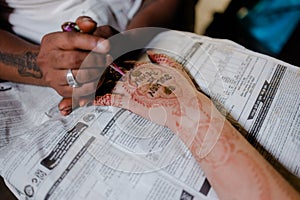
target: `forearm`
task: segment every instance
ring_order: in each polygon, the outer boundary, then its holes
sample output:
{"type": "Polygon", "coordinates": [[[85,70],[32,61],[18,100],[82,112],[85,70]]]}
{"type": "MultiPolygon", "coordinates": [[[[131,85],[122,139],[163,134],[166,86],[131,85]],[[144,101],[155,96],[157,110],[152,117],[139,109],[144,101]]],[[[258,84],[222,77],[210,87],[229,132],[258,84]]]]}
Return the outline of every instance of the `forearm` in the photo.
{"type": "Polygon", "coordinates": [[[94,105],[104,106],[105,105],[121,107],[127,109],[152,121],[158,124],[166,126],[176,133],[183,142],[190,150],[196,160],[204,171],[207,177],[221,199],[300,199],[299,195],[243,137],[221,114],[215,107],[210,99],[196,89],[192,81],[185,72],[183,66],[167,56],[163,54],[157,54],[148,50],[147,54],[152,63],[137,64],[135,68],[126,73],[124,77],[117,82],[112,94],[108,94],[96,97],[94,105]]]}
{"type": "Polygon", "coordinates": [[[141,27],[163,27],[172,28],[172,23],[175,16],[180,7],[181,0],[144,0],[142,5],[140,9],[128,25],[127,29],[131,29],[141,27]]]}
{"type": "Polygon", "coordinates": [[[38,56],[39,47],[24,40],[6,31],[0,30],[0,71],[3,73],[0,73],[0,79],[9,81],[25,83],[31,84],[46,85],[43,81],[43,75],[41,71],[36,62],[37,54],[38,56]]]}
{"type": "Polygon", "coordinates": [[[190,147],[191,152],[204,171],[207,177],[221,199],[299,199],[299,195],[295,189],[285,180],[281,176],[246,140],[230,123],[220,116],[215,116],[210,117],[212,127],[199,126],[198,132],[190,147]],[[217,138],[207,141],[211,144],[201,144],[204,140],[205,134],[212,134],[217,138]],[[202,151],[205,147],[210,150],[207,155],[202,151]],[[217,130],[221,130],[220,135],[213,132],[217,130]]]}

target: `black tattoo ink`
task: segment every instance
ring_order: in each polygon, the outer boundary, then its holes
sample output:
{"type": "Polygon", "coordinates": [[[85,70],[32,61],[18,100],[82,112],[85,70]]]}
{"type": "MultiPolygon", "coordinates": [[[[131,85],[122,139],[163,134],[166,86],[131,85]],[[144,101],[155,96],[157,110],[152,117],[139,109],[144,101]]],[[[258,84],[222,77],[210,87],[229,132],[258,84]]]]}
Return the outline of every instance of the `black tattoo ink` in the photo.
{"type": "Polygon", "coordinates": [[[26,52],[26,53],[20,55],[3,53],[4,52],[0,52],[0,62],[4,63],[4,64],[12,66],[17,67],[18,72],[21,76],[26,77],[31,77],[39,79],[41,79],[43,76],[42,72],[36,63],[37,53],[30,52],[26,52]]]}

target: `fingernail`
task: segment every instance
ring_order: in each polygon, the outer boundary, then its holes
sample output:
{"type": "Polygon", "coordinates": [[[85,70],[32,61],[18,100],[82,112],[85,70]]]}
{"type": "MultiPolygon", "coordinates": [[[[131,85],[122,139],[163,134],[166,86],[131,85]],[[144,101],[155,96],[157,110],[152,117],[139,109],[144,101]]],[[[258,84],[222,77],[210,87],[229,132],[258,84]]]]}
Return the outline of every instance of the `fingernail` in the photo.
{"type": "Polygon", "coordinates": [[[65,116],[69,115],[72,111],[72,108],[65,108],[67,109],[60,110],[61,115],[65,116]]]}
{"type": "Polygon", "coordinates": [[[90,99],[81,99],[79,102],[79,106],[82,107],[86,105],[90,102],[90,99]]]}
{"type": "Polygon", "coordinates": [[[113,57],[109,54],[107,54],[106,57],[106,65],[108,65],[112,63],[113,61],[113,57]]]}
{"type": "Polygon", "coordinates": [[[96,51],[98,51],[102,53],[106,53],[110,50],[110,46],[108,41],[106,40],[100,40],[102,41],[98,41],[97,44],[96,51]]]}
{"type": "Polygon", "coordinates": [[[85,21],[94,21],[91,17],[87,16],[82,16],[80,19],[80,20],[85,21]]]}

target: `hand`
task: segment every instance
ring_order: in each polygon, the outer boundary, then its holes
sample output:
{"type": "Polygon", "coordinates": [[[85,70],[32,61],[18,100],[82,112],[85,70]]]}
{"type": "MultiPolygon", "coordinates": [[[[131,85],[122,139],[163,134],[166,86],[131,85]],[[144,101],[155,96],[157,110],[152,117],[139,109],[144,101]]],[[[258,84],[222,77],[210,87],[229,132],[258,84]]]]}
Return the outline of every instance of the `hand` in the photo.
{"type": "Polygon", "coordinates": [[[111,94],[107,94],[103,96],[97,96],[93,105],[101,105],[121,107],[129,110],[135,113],[161,125],[165,125],[171,129],[176,133],[180,133],[180,136],[188,146],[194,138],[196,134],[200,133],[201,141],[205,141],[205,135],[210,128],[212,103],[206,96],[199,92],[181,65],[165,55],[148,52],[148,56],[152,62],[141,63],[137,63],[134,69],[128,72],[121,80],[117,82],[115,87],[111,94]]]}
{"type": "MultiPolygon", "coordinates": [[[[96,22],[89,17],[81,16],[77,18],[75,22],[80,30],[80,32],[98,37],[100,44],[107,41],[101,39],[107,39],[113,35],[119,33],[111,27],[106,25],[97,27],[96,22]]],[[[65,97],[61,101],[58,106],[61,113],[63,116],[70,114],[76,107],[85,105],[92,100],[93,96],[89,96],[89,94],[80,92],[77,87],[76,90],[72,90],[71,96],[69,95],[61,95],[65,97]]],[[[82,54],[85,59],[85,65],[87,65],[88,61],[96,61],[96,65],[92,62],[89,66],[103,66],[99,71],[89,68],[89,74],[91,74],[90,79],[95,80],[92,85],[88,85],[85,87],[91,86],[91,88],[84,91],[92,91],[89,93],[93,94],[98,87],[100,83],[98,82],[104,70],[108,63],[103,61],[102,63],[97,63],[97,59],[102,62],[104,56],[100,54],[89,54],[83,51],[84,52],[77,52],[82,54]],[[94,76],[98,74],[98,76],[94,76]]],[[[76,72],[75,69],[73,73],[79,83],[79,79],[80,79],[79,75],[75,76],[76,72]]],[[[104,54],[108,52],[109,48],[105,48],[104,51],[100,52],[104,54]]],[[[70,90],[71,89],[67,84],[66,89],[70,90]]],[[[49,83],[53,82],[50,79],[49,83]]],[[[70,32],[76,32],[75,30],[70,32]]],[[[104,48],[106,44],[104,43],[104,48]]],[[[83,68],[81,65],[81,70],[83,68]]],[[[88,77],[85,78],[88,79],[88,77]]],[[[71,65],[74,66],[76,65],[71,65]]]]}
{"type": "MultiPolygon", "coordinates": [[[[110,55],[115,58],[117,58],[124,55],[124,54],[134,50],[143,48],[146,43],[150,40],[161,31],[147,30],[133,30],[118,34],[119,32],[107,25],[95,28],[96,23],[92,24],[87,24],[87,21],[93,20],[86,17],[80,17],[76,20],[76,24],[80,27],[81,32],[87,33],[96,36],[109,39],[110,44],[111,48],[110,55]]],[[[59,105],[59,109],[62,115],[67,115],[71,113],[74,108],[85,105],[95,98],[93,95],[87,96],[80,96],[78,100],[77,95],[73,95],[73,101],[70,99],[63,99],[59,105]]],[[[110,64],[108,61],[106,65],[110,64]]],[[[100,83],[97,85],[99,86],[102,84],[100,83]]]]}
{"type": "MultiPolygon", "coordinates": [[[[42,71],[44,80],[47,84],[49,86],[53,88],[63,97],[80,96],[88,95],[94,92],[97,88],[99,77],[106,65],[106,55],[110,49],[110,46],[107,40],[90,34],[86,34],[75,32],[56,32],[44,36],[40,46],[40,50],[38,55],[37,62],[42,71]],[[77,81],[81,84],[81,87],[75,89],[69,86],[66,79],[67,69],[72,69],[72,72],[77,81]]],[[[90,32],[96,25],[92,20],[82,20],[79,28],[90,32]]]]}

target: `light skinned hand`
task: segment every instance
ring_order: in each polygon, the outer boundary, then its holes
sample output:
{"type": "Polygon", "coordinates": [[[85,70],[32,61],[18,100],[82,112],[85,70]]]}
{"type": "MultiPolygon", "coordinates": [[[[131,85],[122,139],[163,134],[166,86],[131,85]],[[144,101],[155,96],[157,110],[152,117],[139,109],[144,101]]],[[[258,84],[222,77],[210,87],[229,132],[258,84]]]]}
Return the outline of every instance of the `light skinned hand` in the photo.
{"type": "Polygon", "coordinates": [[[200,138],[199,144],[207,139],[211,141],[207,143],[210,149],[218,137],[218,132],[212,131],[211,121],[219,117],[223,123],[221,115],[217,112],[209,99],[205,95],[198,91],[193,82],[180,64],[164,54],[157,54],[149,50],[147,53],[151,62],[137,63],[135,67],[126,73],[117,83],[111,94],[107,94],[103,96],[98,96],[95,98],[94,105],[105,106],[114,106],[127,109],[137,114],[158,124],[169,127],[173,132],[178,133],[185,144],[189,146],[196,136],[200,138]],[[215,132],[209,134],[209,137],[205,137],[208,132],[215,132]]]}

